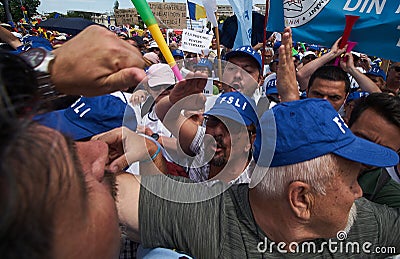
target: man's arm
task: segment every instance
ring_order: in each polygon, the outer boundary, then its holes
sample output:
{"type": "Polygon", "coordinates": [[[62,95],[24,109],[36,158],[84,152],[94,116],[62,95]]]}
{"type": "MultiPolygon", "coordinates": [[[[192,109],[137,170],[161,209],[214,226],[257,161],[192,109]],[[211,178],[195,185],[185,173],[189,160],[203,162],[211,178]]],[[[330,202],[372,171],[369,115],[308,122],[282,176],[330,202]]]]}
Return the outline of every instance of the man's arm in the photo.
{"type": "Polygon", "coordinates": [[[188,108],[193,109],[197,109],[204,108],[205,99],[204,95],[201,94],[207,82],[207,80],[202,73],[191,73],[185,80],[178,82],[169,95],[160,100],[155,106],[155,110],[158,117],[172,134],[176,136],[182,149],[186,154],[193,155],[193,153],[190,149],[190,146],[198,130],[198,125],[190,119],[188,119],[181,114],[181,111],[188,108]]]}
{"type": "Polygon", "coordinates": [[[381,92],[380,88],[369,78],[355,67],[354,64],[353,57],[351,53],[346,53],[345,57],[346,61],[342,60],[340,61],[340,65],[343,70],[351,75],[356,81],[359,85],[362,90],[371,93],[377,92],[381,92]]]}
{"type": "Polygon", "coordinates": [[[226,218],[221,213],[233,205],[230,198],[224,198],[224,194],[220,195],[226,186],[220,182],[210,187],[194,183],[188,179],[179,177],[169,177],[162,175],[154,176],[142,176],[139,181],[132,176],[121,180],[127,180],[124,197],[118,198],[117,208],[119,212],[120,221],[126,228],[128,236],[138,240],[137,234],[140,234],[140,240],[144,247],[164,247],[173,248],[198,258],[217,258],[221,251],[221,241],[226,234],[226,218]],[[134,204],[134,208],[129,208],[130,203],[134,204]],[[138,194],[138,186],[140,182],[141,188],[138,194]],[[136,192],[134,194],[128,193],[132,191],[136,192]]]}
{"type": "Polygon", "coordinates": [[[293,61],[292,56],[292,33],[290,27],[286,27],[284,31],[282,38],[282,43],[279,49],[279,53],[280,61],[278,65],[277,74],[277,88],[282,102],[293,101],[299,99],[299,95],[296,78],[296,72],[293,61]]]}
{"type": "Polygon", "coordinates": [[[125,127],[120,127],[107,132],[99,134],[93,137],[92,140],[99,140],[108,144],[109,148],[109,169],[114,173],[120,172],[133,163],[138,161],[144,164],[144,173],[151,174],[166,173],[165,159],[162,154],[161,150],[161,146],[156,144],[151,140],[143,136],[141,136],[125,127]]]}
{"type": "MultiPolygon", "coordinates": [[[[188,119],[181,114],[181,110],[185,109],[181,105],[177,104],[173,105],[170,101],[168,95],[158,102],[156,106],[156,110],[158,110],[158,105],[160,110],[164,109],[165,107],[169,107],[168,110],[162,121],[166,128],[175,136],[177,136],[178,142],[184,152],[189,155],[193,155],[193,153],[190,149],[190,146],[197,132],[198,126],[196,123],[189,119],[188,119]]],[[[158,111],[157,114],[158,117],[158,111]]]]}
{"type": "Polygon", "coordinates": [[[300,69],[297,73],[297,80],[299,84],[301,92],[307,89],[308,83],[309,80],[312,74],[320,67],[321,67],[330,61],[341,55],[346,52],[347,46],[347,44],[344,48],[340,49],[339,48],[339,43],[341,39],[340,37],[332,46],[330,51],[327,53],[323,55],[308,63],[300,69]]]}
{"type": "Polygon", "coordinates": [[[140,242],[139,221],[139,206],[140,180],[142,177],[126,173],[117,175],[116,179],[117,191],[116,205],[120,224],[124,227],[122,228],[123,234],[127,235],[129,239],[133,241],[140,242]]]}
{"type": "MultiPolygon", "coordinates": [[[[144,160],[139,161],[140,170],[140,174],[142,175],[149,174],[156,174],[161,173],[165,174],[169,173],[167,171],[166,160],[162,154],[161,148],[162,148],[160,144],[156,144],[154,139],[153,141],[149,139],[145,138],[146,146],[148,152],[148,156],[149,157],[144,160]]],[[[132,148],[139,148],[141,147],[136,147],[132,144],[132,148]]]]}
{"type": "Polygon", "coordinates": [[[22,46],[22,44],[18,37],[14,36],[11,32],[4,28],[5,27],[0,26],[0,39],[4,42],[11,46],[12,48],[16,49],[21,46],[22,46]]]}

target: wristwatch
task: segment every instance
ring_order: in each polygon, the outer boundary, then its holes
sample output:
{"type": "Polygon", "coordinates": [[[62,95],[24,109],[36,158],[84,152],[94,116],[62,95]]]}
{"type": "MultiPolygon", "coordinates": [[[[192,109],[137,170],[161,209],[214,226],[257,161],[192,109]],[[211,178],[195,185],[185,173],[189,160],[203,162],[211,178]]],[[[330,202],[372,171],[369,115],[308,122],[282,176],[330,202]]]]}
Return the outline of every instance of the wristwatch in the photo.
{"type": "Polygon", "coordinates": [[[19,54],[26,61],[27,61],[36,72],[46,73],[49,74],[49,68],[51,64],[54,60],[55,56],[52,52],[47,50],[43,48],[31,48],[19,54]]]}
{"type": "Polygon", "coordinates": [[[31,48],[19,54],[36,72],[36,76],[38,83],[38,90],[40,95],[42,99],[46,101],[50,101],[65,96],[64,94],[60,94],[56,89],[54,84],[51,82],[50,68],[55,59],[55,55],[50,51],[43,48],[31,48]]]}
{"type": "Polygon", "coordinates": [[[158,133],[154,133],[150,136],[157,141],[158,141],[159,137],[160,137],[158,133]]]}

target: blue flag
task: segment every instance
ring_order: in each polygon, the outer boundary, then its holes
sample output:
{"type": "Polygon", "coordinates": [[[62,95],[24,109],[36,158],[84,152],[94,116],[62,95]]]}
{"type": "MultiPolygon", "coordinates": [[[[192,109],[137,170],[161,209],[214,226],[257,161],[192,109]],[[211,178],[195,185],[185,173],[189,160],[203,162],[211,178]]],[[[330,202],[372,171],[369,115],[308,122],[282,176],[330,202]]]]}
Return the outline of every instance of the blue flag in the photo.
{"type": "Polygon", "coordinates": [[[345,23],[345,15],[350,15],[361,16],[355,24],[348,40],[353,41],[358,43],[353,50],[366,54],[396,61],[400,61],[400,2],[391,0],[292,0],[271,0],[268,24],[268,31],[283,31],[283,25],[292,27],[293,37],[293,41],[312,43],[317,43],[324,46],[329,47],[343,34],[345,23]],[[284,14],[284,23],[281,15],[284,14]]]}
{"type": "Polygon", "coordinates": [[[231,5],[236,16],[238,20],[238,28],[234,44],[233,49],[246,45],[251,45],[252,22],[252,0],[228,0],[231,5]]]}

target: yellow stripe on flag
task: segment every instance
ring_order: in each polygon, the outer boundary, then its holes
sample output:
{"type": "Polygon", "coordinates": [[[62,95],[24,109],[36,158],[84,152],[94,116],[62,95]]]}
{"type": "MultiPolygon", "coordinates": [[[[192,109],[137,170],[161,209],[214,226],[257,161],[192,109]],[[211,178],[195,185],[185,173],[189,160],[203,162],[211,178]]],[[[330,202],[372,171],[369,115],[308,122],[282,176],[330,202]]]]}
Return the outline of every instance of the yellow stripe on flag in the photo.
{"type": "Polygon", "coordinates": [[[207,18],[206,13],[206,11],[204,7],[199,5],[196,5],[196,20],[203,18],[207,18]]]}

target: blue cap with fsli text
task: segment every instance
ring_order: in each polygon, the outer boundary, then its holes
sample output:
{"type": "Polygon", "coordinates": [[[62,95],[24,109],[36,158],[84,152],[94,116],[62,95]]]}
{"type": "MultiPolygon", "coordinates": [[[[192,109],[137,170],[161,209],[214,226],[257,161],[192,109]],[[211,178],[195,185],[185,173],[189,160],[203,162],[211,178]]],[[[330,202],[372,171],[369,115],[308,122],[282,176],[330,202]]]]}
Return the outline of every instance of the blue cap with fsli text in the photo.
{"type": "Polygon", "coordinates": [[[84,139],[113,129],[118,127],[125,126],[132,130],[136,130],[137,122],[135,113],[131,107],[120,98],[112,95],[103,95],[105,96],[91,97],[82,97],[66,109],[51,112],[35,116],[34,120],[43,125],[57,130],[70,137],[75,140],[84,139]]]}
{"type": "Polygon", "coordinates": [[[346,103],[350,102],[351,101],[356,100],[362,97],[365,97],[369,95],[369,93],[364,91],[356,91],[354,92],[349,94],[347,98],[346,99],[346,103]]]}
{"type": "Polygon", "coordinates": [[[228,62],[229,60],[229,59],[233,57],[242,55],[246,55],[252,57],[257,63],[260,70],[262,66],[262,64],[261,57],[258,52],[254,50],[251,46],[244,46],[237,48],[229,52],[225,55],[225,58],[228,62]]]}
{"type": "Polygon", "coordinates": [[[211,61],[206,58],[201,58],[195,66],[196,67],[206,67],[210,70],[208,71],[212,71],[213,65],[211,61]]]}
{"type": "Polygon", "coordinates": [[[229,92],[227,93],[223,93],[216,101],[214,105],[205,115],[210,115],[218,117],[224,117],[235,121],[246,126],[253,124],[257,126],[258,124],[258,119],[255,108],[256,106],[254,100],[250,99],[239,92],[229,92]]]}
{"type": "Polygon", "coordinates": [[[184,56],[184,52],[183,51],[179,49],[176,49],[172,51],[172,55],[173,57],[178,56],[183,58],[184,56]]]}
{"type": "Polygon", "coordinates": [[[381,70],[379,66],[372,66],[370,70],[365,74],[370,75],[371,75],[379,77],[382,77],[385,82],[386,80],[386,76],[385,72],[382,69],[381,70]]]}
{"type": "Polygon", "coordinates": [[[276,167],[294,164],[306,161],[331,153],[352,161],[374,166],[385,167],[396,165],[399,159],[397,153],[390,149],[358,137],[353,134],[340,116],[328,101],[321,99],[312,98],[303,100],[282,103],[275,106],[270,110],[266,111],[260,120],[261,131],[257,131],[253,154],[258,166],[268,167],[266,166],[276,167]],[[276,143],[269,137],[276,129],[276,143]],[[272,161],[262,158],[271,156],[271,150],[273,153],[272,161]],[[275,149],[270,148],[275,145],[275,149]]]}

